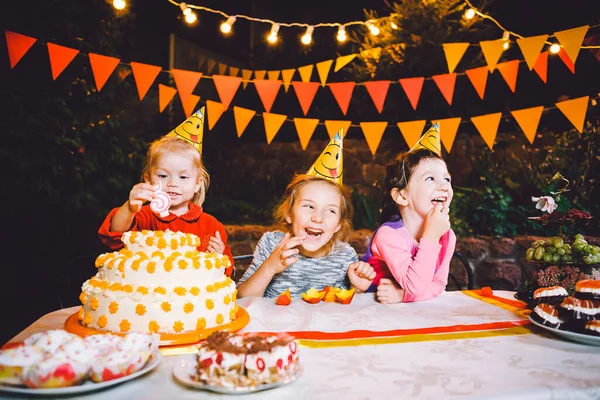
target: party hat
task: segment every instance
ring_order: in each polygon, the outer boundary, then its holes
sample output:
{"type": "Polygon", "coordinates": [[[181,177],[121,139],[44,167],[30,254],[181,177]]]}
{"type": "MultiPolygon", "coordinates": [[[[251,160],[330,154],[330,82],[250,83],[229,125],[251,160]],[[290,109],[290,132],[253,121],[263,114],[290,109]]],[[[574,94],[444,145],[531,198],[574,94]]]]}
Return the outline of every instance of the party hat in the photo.
{"type": "Polygon", "coordinates": [[[425,132],[419,140],[413,147],[409,152],[413,152],[422,149],[426,149],[431,151],[435,153],[441,157],[442,153],[440,135],[439,126],[436,121],[427,132],[425,132]]]}
{"type": "Polygon", "coordinates": [[[343,163],[343,143],[342,139],[343,135],[343,129],[340,129],[308,171],[307,174],[322,177],[326,179],[331,180],[342,185],[343,163]]]}
{"type": "Polygon", "coordinates": [[[173,136],[187,141],[193,144],[197,148],[200,153],[202,153],[202,149],[204,126],[205,107],[202,107],[194,113],[178,126],[165,136],[173,136]]]}

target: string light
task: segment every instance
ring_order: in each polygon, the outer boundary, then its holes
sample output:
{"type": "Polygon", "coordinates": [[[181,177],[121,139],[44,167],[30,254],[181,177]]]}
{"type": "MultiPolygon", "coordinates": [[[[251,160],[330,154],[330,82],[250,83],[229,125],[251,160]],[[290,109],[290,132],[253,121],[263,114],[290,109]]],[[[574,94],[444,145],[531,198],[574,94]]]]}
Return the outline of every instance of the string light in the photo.
{"type": "Polygon", "coordinates": [[[394,30],[398,30],[399,29],[398,25],[393,22],[392,20],[390,23],[390,27],[394,30]]]}
{"type": "Polygon", "coordinates": [[[314,26],[308,26],[305,33],[301,38],[301,42],[305,45],[309,45],[312,41],[312,34],[314,30],[314,26]]]}
{"type": "Polygon", "coordinates": [[[373,22],[373,20],[370,20],[366,22],[366,24],[370,32],[373,36],[377,36],[380,32],[380,30],[373,22]]]}
{"type": "Polygon", "coordinates": [[[337,40],[342,43],[346,41],[347,39],[347,37],[344,24],[343,26],[342,24],[338,29],[337,34],[337,40]]]}
{"type": "Polygon", "coordinates": [[[123,10],[126,6],[126,1],[124,0],[113,0],[113,7],[118,10],[123,10]]]}
{"type": "Polygon", "coordinates": [[[280,26],[278,23],[273,23],[269,34],[267,38],[268,42],[272,44],[276,43],[278,38],[278,36],[277,36],[280,26]]]}
{"type": "Polygon", "coordinates": [[[227,34],[228,34],[231,32],[232,26],[235,22],[236,21],[236,17],[234,16],[229,16],[229,18],[224,22],[220,25],[220,29],[222,33],[227,34]]]}
{"type": "Polygon", "coordinates": [[[556,54],[560,52],[561,48],[561,46],[555,43],[551,45],[549,50],[551,54],[556,54]]]}
{"type": "Polygon", "coordinates": [[[506,50],[510,47],[510,33],[507,31],[506,30],[503,34],[502,38],[504,41],[503,47],[505,51],[506,50]]]}
{"type": "Polygon", "coordinates": [[[476,15],[476,13],[475,9],[471,8],[469,8],[465,13],[464,15],[465,19],[470,20],[476,15]]]}

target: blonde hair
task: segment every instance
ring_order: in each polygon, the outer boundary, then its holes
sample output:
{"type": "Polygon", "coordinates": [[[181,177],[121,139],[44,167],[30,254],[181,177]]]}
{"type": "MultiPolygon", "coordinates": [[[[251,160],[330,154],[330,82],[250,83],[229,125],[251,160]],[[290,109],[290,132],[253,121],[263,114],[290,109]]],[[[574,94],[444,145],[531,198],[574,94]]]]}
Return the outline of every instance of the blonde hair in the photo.
{"type": "Polygon", "coordinates": [[[201,154],[190,142],[176,137],[169,137],[165,136],[151,143],[148,150],[145,165],[142,174],[143,181],[150,181],[150,176],[153,169],[155,169],[162,156],[168,153],[176,153],[190,158],[194,166],[197,170],[200,189],[196,192],[190,201],[198,205],[203,204],[210,181],[208,173],[203,164],[201,154]]]}
{"type": "Polygon", "coordinates": [[[313,182],[323,182],[335,189],[340,194],[340,222],[341,228],[333,236],[328,245],[328,253],[333,249],[335,242],[340,241],[347,242],[350,237],[352,229],[353,208],[350,191],[345,187],[330,180],[325,179],[321,177],[303,174],[296,174],[287,187],[281,202],[276,208],[274,212],[274,217],[276,221],[282,229],[289,231],[289,225],[286,220],[286,216],[289,216],[302,188],[313,182]]]}

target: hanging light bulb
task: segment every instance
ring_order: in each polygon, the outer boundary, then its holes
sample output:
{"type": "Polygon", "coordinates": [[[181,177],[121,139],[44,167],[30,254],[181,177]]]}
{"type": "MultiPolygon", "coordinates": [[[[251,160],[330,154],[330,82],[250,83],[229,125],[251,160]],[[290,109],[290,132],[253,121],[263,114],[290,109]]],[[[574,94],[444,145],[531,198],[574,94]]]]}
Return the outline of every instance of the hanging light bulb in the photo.
{"type": "Polygon", "coordinates": [[[555,54],[559,53],[561,48],[558,44],[555,43],[551,45],[549,50],[551,54],[555,54]]]}
{"type": "Polygon", "coordinates": [[[308,26],[305,33],[301,38],[301,42],[305,45],[309,45],[312,41],[312,34],[314,31],[314,27],[312,26],[308,26]]]}
{"type": "Polygon", "coordinates": [[[232,25],[235,23],[236,19],[236,17],[234,16],[229,16],[227,20],[220,25],[220,29],[222,33],[227,34],[229,34],[230,33],[232,29],[232,25]]]}
{"type": "Polygon", "coordinates": [[[380,29],[374,24],[372,20],[370,20],[365,23],[373,36],[377,36],[380,32],[380,29]]]}
{"type": "Polygon", "coordinates": [[[390,27],[394,30],[398,30],[399,28],[397,24],[392,21],[390,23],[390,27]]]}
{"type": "Polygon", "coordinates": [[[184,16],[186,16],[192,12],[192,11],[187,5],[185,2],[181,2],[179,6],[184,16]]]}
{"type": "Polygon", "coordinates": [[[272,44],[276,43],[278,39],[278,33],[280,26],[278,23],[273,23],[269,34],[267,38],[268,42],[272,44]]]}
{"type": "Polygon", "coordinates": [[[504,41],[503,46],[504,50],[507,50],[510,46],[510,33],[507,31],[506,30],[503,34],[502,38],[504,41]]]}
{"type": "Polygon", "coordinates": [[[123,10],[126,6],[126,1],[124,0],[113,0],[113,7],[118,10],[123,10]]]}
{"type": "Polygon", "coordinates": [[[470,8],[465,12],[464,16],[467,20],[471,20],[475,15],[476,14],[475,9],[471,8],[470,8]]]}
{"type": "Polygon", "coordinates": [[[343,26],[342,24],[341,26],[339,26],[337,34],[337,39],[338,41],[343,43],[344,42],[347,40],[347,37],[344,24],[343,26]]]}
{"type": "Polygon", "coordinates": [[[194,24],[192,23],[196,22],[197,18],[196,14],[192,10],[188,8],[189,12],[186,14],[184,11],[184,15],[185,21],[189,24],[194,24]]]}

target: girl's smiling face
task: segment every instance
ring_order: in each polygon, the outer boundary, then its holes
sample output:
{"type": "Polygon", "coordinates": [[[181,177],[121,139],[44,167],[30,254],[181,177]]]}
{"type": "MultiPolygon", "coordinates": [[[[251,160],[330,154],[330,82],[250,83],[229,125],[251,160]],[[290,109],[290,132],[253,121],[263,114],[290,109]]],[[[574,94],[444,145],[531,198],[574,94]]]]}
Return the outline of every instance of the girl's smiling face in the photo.
{"type": "Polygon", "coordinates": [[[200,188],[200,184],[197,170],[194,165],[192,160],[184,155],[173,153],[165,153],[158,161],[151,171],[150,178],[151,183],[155,185],[159,185],[161,190],[167,193],[171,200],[171,207],[169,211],[177,215],[184,215],[188,210],[188,204],[200,188]]]}
{"type": "Polygon", "coordinates": [[[453,196],[453,190],[451,184],[451,178],[446,166],[445,162],[439,159],[422,159],[419,163],[410,177],[407,187],[402,190],[407,201],[406,207],[408,207],[422,217],[425,218],[436,204],[442,204],[445,209],[450,206],[453,196]]]}

